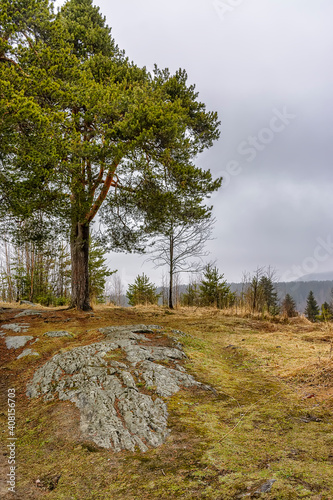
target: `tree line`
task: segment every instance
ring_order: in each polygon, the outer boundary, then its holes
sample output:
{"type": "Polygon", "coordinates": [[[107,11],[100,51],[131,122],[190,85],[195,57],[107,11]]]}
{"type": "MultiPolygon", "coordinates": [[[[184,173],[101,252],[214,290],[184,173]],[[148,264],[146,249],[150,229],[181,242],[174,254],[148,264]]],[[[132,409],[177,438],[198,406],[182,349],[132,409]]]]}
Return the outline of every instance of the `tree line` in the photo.
{"type": "MultiPolygon", "coordinates": [[[[259,313],[274,316],[278,315],[281,311],[289,317],[297,315],[295,303],[288,294],[280,306],[278,303],[277,293],[273,279],[269,269],[265,272],[262,268],[259,274],[258,269],[250,280],[244,283],[241,293],[231,292],[231,287],[220,272],[216,265],[209,263],[204,266],[200,278],[190,282],[185,291],[180,296],[180,305],[192,307],[214,307],[218,309],[227,309],[231,307],[241,310],[247,310],[252,313],[259,313]]],[[[151,283],[148,277],[144,273],[136,278],[134,284],[130,285],[127,294],[130,305],[145,304],[157,304],[161,294],[157,292],[157,287],[151,283]]]]}
{"type": "MultiPolygon", "coordinates": [[[[187,307],[214,307],[218,309],[226,309],[233,308],[233,312],[245,313],[267,317],[279,317],[292,318],[299,315],[295,301],[289,293],[285,294],[282,300],[278,300],[277,285],[273,278],[275,274],[270,269],[258,268],[252,276],[246,275],[240,292],[232,292],[230,286],[214,264],[207,264],[204,268],[200,278],[189,283],[185,291],[179,294],[179,305],[187,307]]],[[[144,273],[137,276],[133,284],[129,285],[126,295],[130,306],[140,305],[158,304],[163,296],[163,291],[159,293],[157,288],[144,273]]],[[[307,305],[304,313],[307,319],[313,322],[318,321],[333,321],[333,288],[330,302],[325,301],[320,308],[311,290],[307,298],[307,305]]],[[[167,305],[167,301],[163,300],[163,305],[167,305]]]]}
{"type": "MultiPolygon", "coordinates": [[[[56,306],[69,305],[71,298],[71,262],[69,245],[65,240],[57,239],[49,239],[41,245],[35,242],[24,241],[24,242],[10,240],[3,235],[0,244],[0,300],[4,302],[11,302],[25,300],[38,303],[45,306],[56,306]]],[[[90,238],[89,269],[89,284],[90,302],[104,302],[107,279],[116,272],[109,269],[106,263],[105,251],[97,239],[90,238]]]]}
{"type": "MultiPolygon", "coordinates": [[[[70,304],[71,284],[71,263],[69,246],[67,242],[58,238],[50,238],[41,245],[36,242],[13,240],[8,232],[7,237],[2,236],[2,242],[0,248],[0,301],[7,302],[26,300],[48,306],[60,306],[70,304]]],[[[191,281],[183,292],[177,294],[178,305],[189,307],[214,307],[218,309],[227,309],[232,308],[237,312],[246,311],[252,314],[259,314],[273,317],[278,315],[290,318],[298,315],[295,300],[288,292],[281,301],[278,300],[277,285],[274,272],[269,268],[257,268],[252,275],[244,273],[241,292],[231,292],[231,287],[214,264],[209,263],[204,266],[200,277],[191,281]]],[[[124,299],[125,291],[116,270],[111,271],[106,264],[105,250],[97,238],[91,237],[90,241],[89,266],[89,278],[90,302],[110,303],[126,306],[124,299]]],[[[166,285],[160,293],[145,273],[137,276],[133,284],[129,285],[126,294],[129,306],[142,305],[161,303],[170,307],[170,289],[166,285]]],[[[331,321],[333,317],[333,289],[330,302],[325,301],[320,307],[311,289],[307,298],[305,316],[311,321],[331,321]]],[[[174,285],[173,280],[167,284],[174,285]]],[[[161,260],[165,264],[169,263],[161,260]]]]}

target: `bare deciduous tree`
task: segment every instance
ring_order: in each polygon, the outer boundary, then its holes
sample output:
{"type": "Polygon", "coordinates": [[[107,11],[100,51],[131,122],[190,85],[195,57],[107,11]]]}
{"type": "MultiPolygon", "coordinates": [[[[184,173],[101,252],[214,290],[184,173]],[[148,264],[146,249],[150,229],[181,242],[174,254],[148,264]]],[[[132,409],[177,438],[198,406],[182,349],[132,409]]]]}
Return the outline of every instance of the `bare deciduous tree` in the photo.
{"type": "Polygon", "coordinates": [[[108,289],[109,287],[109,292],[108,294],[110,303],[111,303],[117,306],[125,306],[125,288],[122,282],[120,275],[116,273],[112,275],[110,279],[108,289]]]}
{"type": "Polygon", "coordinates": [[[157,237],[153,243],[151,252],[152,256],[146,259],[153,262],[155,267],[168,266],[169,284],[169,293],[168,302],[169,308],[173,309],[173,292],[175,276],[183,272],[197,272],[204,268],[202,260],[203,257],[207,256],[209,252],[205,251],[205,245],[207,241],[211,239],[212,229],[215,222],[214,218],[208,217],[203,219],[175,225],[171,221],[167,231],[157,237]]]}
{"type": "Polygon", "coordinates": [[[243,274],[242,287],[242,292],[241,294],[244,305],[253,313],[260,312],[264,313],[265,311],[269,313],[276,314],[278,310],[277,301],[277,294],[275,289],[275,285],[277,281],[276,276],[276,270],[268,266],[268,268],[262,267],[257,267],[253,274],[245,273],[243,274]]]}

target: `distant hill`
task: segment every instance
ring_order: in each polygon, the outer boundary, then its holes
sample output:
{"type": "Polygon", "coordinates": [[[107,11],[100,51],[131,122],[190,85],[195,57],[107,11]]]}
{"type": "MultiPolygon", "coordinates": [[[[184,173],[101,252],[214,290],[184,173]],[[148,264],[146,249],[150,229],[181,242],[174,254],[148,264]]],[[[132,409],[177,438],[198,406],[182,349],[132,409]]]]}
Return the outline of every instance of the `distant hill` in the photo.
{"type": "Polygon", "coordinates": [[[326,271],[328,272],[314,273],[303,276],[297,280],[296,281],[306,282],[313,281],[322,281],[320,282],[327,281],[333,281],[333,271],[326,271]]]}

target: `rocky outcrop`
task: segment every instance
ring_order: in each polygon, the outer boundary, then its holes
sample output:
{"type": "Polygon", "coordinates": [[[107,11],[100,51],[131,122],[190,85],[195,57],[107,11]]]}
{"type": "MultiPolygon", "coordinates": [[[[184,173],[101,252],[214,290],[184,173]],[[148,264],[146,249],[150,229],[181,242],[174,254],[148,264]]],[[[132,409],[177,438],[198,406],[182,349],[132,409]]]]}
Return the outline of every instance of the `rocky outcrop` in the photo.
{"type": "Polygon", "coordinates": [[[1,329],[10,330],[16,333],[25,332],[30,328],[30,325],[25,323],[19,323],[21,324],[15,323],[11,324],[5,324],[1,325],[1,329]]]}
{"type": "Polygon", "coordinates": [[[27,394],[31,399],[41,396],[46,400],[51,400],[57,395],[60,400],[70,400],[80,409],[81,419],[80,425],[83,437],[91,440],[101,447],[112,448],[117,451],[124,449],[134,451],[137,446],[142,451],[161,445],[168,436],[167,421],[168,414],[166,402],[162,399],[171,396],[182,387],[201,386],[179,363],[187,357],[179,347],[169,347],[156,345],[156,338],[147,338],[144,334],[156,335],[157,326],[133,325],[135,326],[101,328],[100,332],[104,333],[106,340],[86,346],[78,347],[66,352],[57,354],[43,366],[37,370],[27,389],[27,394]]]}
{"type": "Polygon", "coordinates": [[[26,300],[20,300],[19,304],[22,305],[22,304],[25,305],[34,306],[34,307],[38,305],[33,303],[33,302],[26,300]]]}
{"type": "Polygon", "coordinates": [[[72,337],[72,334],[66,331],[50,331],[45,333],[44,332],[44,336],[53,337],[72,337]]]}
{"type": "Polygon", "coordinates": [[[13,349],[11,348],[17,349],[22,347],[26,345],[29,341],[33,339],[33,337],[31,336],[7,336],[5,340],[6,345],[8,349],[13,349]]]}
{"type": "Polygon", "coordinates": [[[30,349],[26,349],[16,358],[19,359],[20,359],[27,356],[39,356],[39,353],[30,349]]]}
{"type": "Polygon", "coordinates": [[[23,317],[28,316],[41,316],[42,314],[42,312],[41,311],[26,309],[15,316],[15,318],[23,317]]]}

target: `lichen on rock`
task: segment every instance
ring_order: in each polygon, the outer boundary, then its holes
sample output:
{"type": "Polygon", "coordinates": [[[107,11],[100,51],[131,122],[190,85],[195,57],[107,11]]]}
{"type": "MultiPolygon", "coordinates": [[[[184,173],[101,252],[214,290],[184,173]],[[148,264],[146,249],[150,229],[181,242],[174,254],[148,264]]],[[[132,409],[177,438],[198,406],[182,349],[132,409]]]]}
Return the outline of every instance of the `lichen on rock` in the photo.
{"type": "Polygon", "coordinates": [[[43,312],[35,310],[31,310],[27,309],[28,310],[25,310],[16,315],[15,314],[15,318],[23,317],[28,316],[41,316],[43,312]]]}
{"type": "Polygon", "coordinates": [[[27,387],[27,395],[31,398],[42,396],[46,400],[52,400],[57,393],[60,400],[70,400],[80,409],[81,420],[80,424],[83,438],[92,440],[98,445],[105,448],[113,448],[116,452],[124,449],[132,451],[137,447],[142,451],[161,445],[168,436],[167,420],[168,416],[166,403],[163,399],[177,392],[181,387],[202,386],[177,363],[187,357],[179,348],[150,345],[151,341],[143,333],[154,333],[158,326],[132,325],[133,326],[100,328],[100,332],[106,336],[106,340],[86,346],[78,347],[66,352],[57,354],[43,366],[37,370],[32,380],[27,387]],[[140,391],[144,386],[145,392],[140,391]]]}
{"type": "Polygon", "coordinates": [[[27,356],[39,356],[39,353],[30,349],[26,349],[16,358],[19,359],[20,359],[27,356]]]}
{"type": "Polygon", "coordinates": [[[13,324],[5,324],[1,325],[1,329],[9,330],[15,332],[15,333],[26,332],[30,327],[30,325],[26,323],[19,323],[21,324],[15,323],[11,323],[13,324]]]}
{"type": "Polygon", "coordinates": [[[44,336],[53,337],[72,337],[73,335],[69,332],[62,330],[60,331],[51,331],[44,333],[44,336]]]}
{"type": "Polygon", "coordinates": [[[11,348],[17,349],[26,345],[29,341],[33,339],[33,337],[31,336],[8,336],[5,340],[6,345],[8,350],[9,349],[13,349],[11,348]]]}

